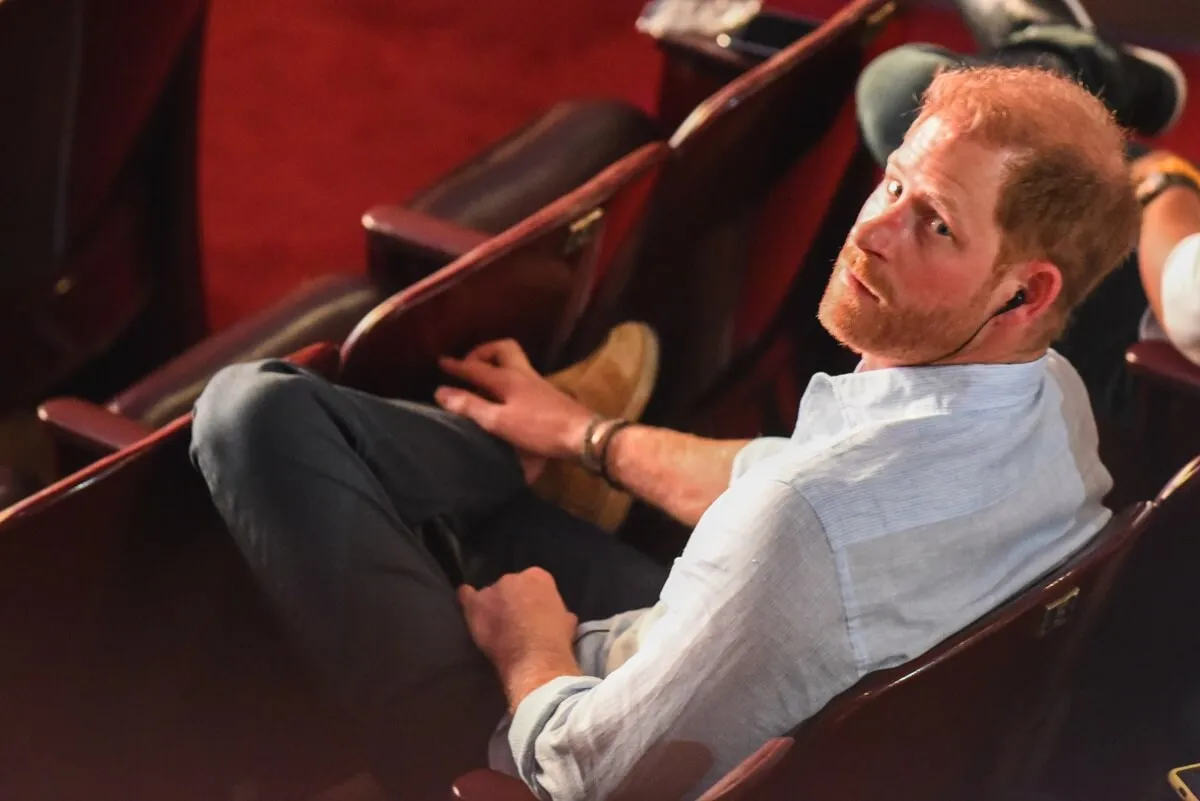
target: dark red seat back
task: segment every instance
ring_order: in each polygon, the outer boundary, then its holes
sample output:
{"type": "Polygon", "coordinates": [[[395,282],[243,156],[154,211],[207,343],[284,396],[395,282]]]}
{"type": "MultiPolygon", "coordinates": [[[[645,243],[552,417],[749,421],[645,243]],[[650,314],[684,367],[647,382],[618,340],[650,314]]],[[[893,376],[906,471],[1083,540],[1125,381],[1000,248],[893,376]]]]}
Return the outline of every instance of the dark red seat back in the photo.
{"type": "Polygon", "coordinates": [[[1147,516],[1140,505],[1116,517],[1089,545],[1058,569],[975,624],[909,663],[867,676],[794,733],[795,745],[749,799],[829,798],[844,801],[1020,798],[1024,773],[1036,759],[1056,702],[1062,697],[1080,643],[1104,605],[1108,589],[1138,538],[1147,516]]]}
{"type": "Polygon", "coordinates": [[[282,636],[186,454],[191,420],[184,416],[130,448],[106,458],[0,514],[0,695],[0,797],[7,799],[57,798],[105,801],[150,798],[189,801],[249,797],[267,801],[306,798],[361,769],[364,763],[348,725],[324,698],[282,636]]]}
{"type": "Polygon", "coordinates": [[[438,379],[436,358],[441,355],[460,355],[483,341],[512,337],[520,342],[537,368],[546,371],[558,365],[607,268],[631,245],[643,220],[644,211],[667,150],[664,144],[649,144],[618,161],[590,181],[432,275],[399,292],[370,312],[348,337],[342,351],[342,382],[377,394],[426,399],[438,379]]]}
{"type": "Polygon", "coordinates": [[[1134,376],[1136,392],[1135,414],[1133,435],[1137,447],[1130,450],[1141,457],[1140,472],[1151,493],[1161,486],[1200,453],[1200,426],[1195,425],[1200,410],[1200,366],[1189,360],[1167,340],[1144,340],[1131,345],[1126,354],[1126,368],[1134,376]]]}
{"type": "MultiPolygon", "coordinates": [[[[751,282],[751,242],[763,233],[757,227],[763,205],[792,166],[826,137],[851,97],[864,56],[864,39],[873,16],[887,5],[885,0],[857,0],[794,44],[735,79],[696,107],[671,138],[672,155],[663,172],[642,252],[624,287],[627,315],[653,324],[662,339],[666,357],[649,418],[668,422],[679,421],[738,355],[731,339],[746,285],[751,282]]],[[[813,189],[822,202],[794,210],[797,215],[824,214],[830,188],[813,189]]]]}
{"type": "Polygon", "coordinates": [[[0,169],[5,179],[0,199],[0,376],[0,407],[38,398],[47,388],[111,346],[152,305],[163,314],[164,326],[146,350],[170,352],[202,333],[195,199],[195,129],[198,76],[207,0],[174,0],[145,4],[124,0],[10,0],[0,4],[0,105],[8,122],[0,128],[0,169]]]}
{"type": "Polygon", "coordinates": [[[1110,600],[1087,647],[1075,690],[1071,715],[1050,768],[1052,791],[1101,800],[1140,797],[1153,798],[1169,792],[1164,778],[1169,769],[1196,761],[1200,746],[1200,627],[1195,622],[1197,573],[1200,568],[1200,457],[1195,458],[1175,475],[1159,493],[1138,544],[1110,593],[1110,600]]]}

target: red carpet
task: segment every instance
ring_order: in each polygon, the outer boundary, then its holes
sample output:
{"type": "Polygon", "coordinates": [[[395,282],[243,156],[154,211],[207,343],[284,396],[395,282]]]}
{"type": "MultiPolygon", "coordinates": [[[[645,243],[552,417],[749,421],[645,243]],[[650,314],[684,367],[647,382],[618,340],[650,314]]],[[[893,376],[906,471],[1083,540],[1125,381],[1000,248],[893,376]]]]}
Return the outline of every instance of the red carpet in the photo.
{"type": "MultiPolygon", "coordinates": [[[[363,243],[358,217],[372,203],[401,201],[560,98],[616,95],[650,107],[657,87],[658,54],[652,43],[632,28],[643,0],[577,0],[561,3],[532,0],[272,0],[213,1],[203,112],[201,175],[206,274],[212,324],[218,329],[276,300],[306,278],[331,272],[361,270],[363,243]]],[[[923,10],[895,23],[888,39],[933,41],[964,49],[971,45],[956,17],[923,10]]],[[[1200,105],[1194,104],[1166,144],[1200,160],[1200,105]]],[[[835,0],[788,0],[780,6],[824,16],[840,4],[835,0]]],[[[1200,92],[1200,55],[1185,59],[1194,87],[1200,92]]]]}
{"type": "Polygon", "coordinates": [[[559,99],[591,95],[628,97],[649,106],[656,86],[657,50],[632,28],[642,0],[583,0],[561,3],[532,0],[286,0],[215,0],[212,10],[202,124],[202,199],[206,273],[212,324],[220,328],[283,295],[307,276],[361,269],[363,245],[359,216],[371,204],[402,200],[559,99]]]}

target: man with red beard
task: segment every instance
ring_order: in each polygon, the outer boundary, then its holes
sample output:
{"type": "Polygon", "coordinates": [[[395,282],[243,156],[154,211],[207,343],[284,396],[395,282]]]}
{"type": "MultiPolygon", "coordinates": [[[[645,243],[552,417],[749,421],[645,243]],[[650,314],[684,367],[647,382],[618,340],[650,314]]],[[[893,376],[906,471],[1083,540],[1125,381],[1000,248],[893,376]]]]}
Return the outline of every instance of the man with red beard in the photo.
{"type": "MultiPolygon", "coordinates": [[[[1188,94],[1186,77],[1178,64],[1165,53],[1101,38],[1081,0],[952,0],[979,46],[977,54],[961,54],[932,44],[907,43],[878,56],[860,73],[856,93],[856,108],[863,141],[880,167],[900,144],[919,109],[921,95],[939,70],[970,65],[1038,66],[1070,77],[1104,102],[1121,125],[1149,139],[1163,135],[1182,118],[1188,94]]],[[[1071,361],[1087,388],[1097,417],[1112,430],[1131,427],[1136,407],[1136,388],[1124,360],[1126,349],[1140,339],[1168,339],[1187,357],[1200,364],[1200,205],[1200,174],[1193,165],[1162,151],[1149,155],[1142,144],[1130,141],[1128,150],[1137,195],[1144,208],[1140,246],[1073,311],[1071,323],[1052,346],[1071,361]]]]}
{"type": "MultiPolygon", "coordinates": [[[[192,452],[236,541],[301,648],[366,727],[378,775],[404,797],[436,797],[458,772],[487,763],[518,775],[543,799],[694,798],[768,738],[789,731],[869,672],[910,660],[1020,591],[1087,543],[1111,516],[1101,502],[1112,481],[1097,457],[1097,436],[1085,389],[1071,365],[1049,348],[1072,308],[1126,255],[1137,233],[1138,209],[1123,157],[1123,135],[1099,101],[1069,80],[1042,70],[989,67],[939,74],[916,120],[849,234],[819,308],[824,327],[863,358],[851,375],[814,375],[802,399],[793,436],[726,443],[635,424],[581,403],[580,379],[543,379],[512,342],[492,342],[442,367],[480,392],[447,387],[437,391],[438,408],[376,398],[334,386],[278,360],[229,368],[216,376],[196,406],[192,452]],[[669,572],[526,489],[549,465],[572,461],[695,528],[669,572]]],[[[597,355],[613,394],[644,395],[654,348],[636,336],[597,355]]]]}

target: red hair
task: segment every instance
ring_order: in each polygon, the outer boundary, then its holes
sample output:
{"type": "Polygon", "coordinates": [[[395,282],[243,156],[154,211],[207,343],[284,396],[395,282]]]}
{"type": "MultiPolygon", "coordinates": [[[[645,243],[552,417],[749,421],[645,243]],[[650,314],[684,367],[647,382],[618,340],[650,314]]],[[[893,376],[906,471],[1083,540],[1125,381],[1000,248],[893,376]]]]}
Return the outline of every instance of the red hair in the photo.
{"type": "Polygon", "coordinates": [[[995,218],[1003,238],[998,266],[1043,259],[1056,265],[1062,276],[1062,288],[1046,331],[1047,343],[1060,333],[1071,310],[1126,257],[1135,243],[1140,223],[1140,207],[1135,198],[1125,158],[1125,133],[1102,102],[1073,81],[1042,68],[989,66],[950,70],[938,74],[925,94],[916,125],[935,115],[964,133],[1012,153],[998,197],[995,218]]]}

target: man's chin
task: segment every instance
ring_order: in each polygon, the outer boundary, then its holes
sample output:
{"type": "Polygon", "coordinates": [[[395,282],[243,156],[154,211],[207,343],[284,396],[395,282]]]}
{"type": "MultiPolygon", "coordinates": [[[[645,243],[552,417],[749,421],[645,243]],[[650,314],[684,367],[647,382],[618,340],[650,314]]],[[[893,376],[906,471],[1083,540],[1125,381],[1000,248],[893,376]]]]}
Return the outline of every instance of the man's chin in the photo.
{"type": "Polygon", "coordinates": [[[853,308],[851,302],[844,298],[835,297],[838,293],[827,291],[818,308],[818,320],[827,333],[841,345],[855,353],[861,355],[865,350],[861,329],[861,310],[853,308]]]}
{"type": "Polygon", "coordinates": [[[870,357],[891,364],[921,364],[937,357],[929,354],[939,352],[938,348],[947,335],[944,330],[933,330],[932,321],[922,325],[898,326],[896,320],[882,319],[870,309],[861,308],[845,298],[838,299],[827,294],[818,309],[818,319],[823,328],[842,346],[861,357],[870,357]]]}

